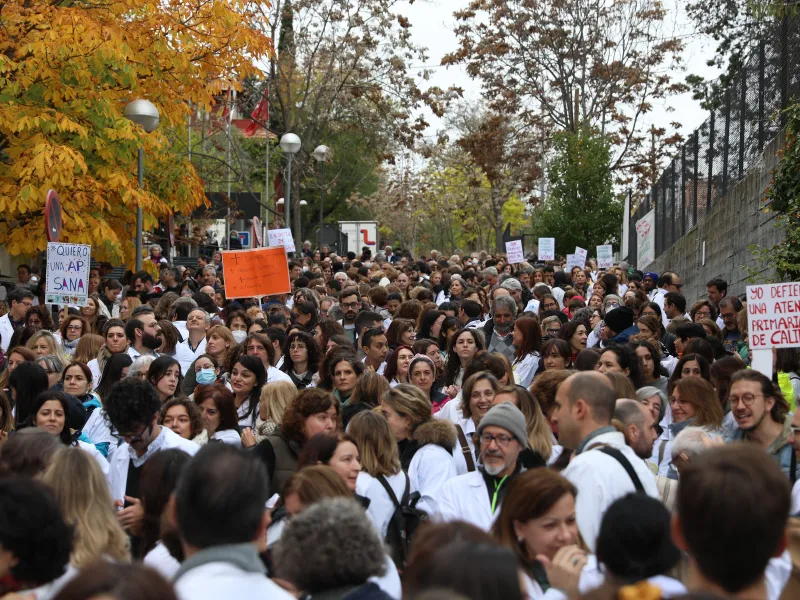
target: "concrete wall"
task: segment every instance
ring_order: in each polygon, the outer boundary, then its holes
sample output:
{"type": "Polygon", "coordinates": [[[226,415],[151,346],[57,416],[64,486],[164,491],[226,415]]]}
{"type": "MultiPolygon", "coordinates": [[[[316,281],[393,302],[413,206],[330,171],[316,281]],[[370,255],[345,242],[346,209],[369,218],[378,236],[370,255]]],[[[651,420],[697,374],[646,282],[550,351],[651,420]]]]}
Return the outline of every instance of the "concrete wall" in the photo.
{"type": "Polygon", "coordinates": [[[779,161],[777,154],[783,142],[783,134],[766,146],[760,161],[748,173],[746,177],[728,191],[725,197],[716,201],[710,212],[652,264],[646,270],[660,272],[670,270],[679,274],[684,285],[683,292],[689,304],[706,296],[705,282],[718,276],[729,283],[728,295],[745,293],[748,275],[747,267],[757,268],[765,277],[769,275],[754,258],[748,246],[755,244],[761,247],[770,247],[779,242],[782,235],[775,229],[775,214],[764,211],[763,195],[771,180],[771,173],[779,161]],[[705,258],[702,250],[705,242],[705,258]]]}

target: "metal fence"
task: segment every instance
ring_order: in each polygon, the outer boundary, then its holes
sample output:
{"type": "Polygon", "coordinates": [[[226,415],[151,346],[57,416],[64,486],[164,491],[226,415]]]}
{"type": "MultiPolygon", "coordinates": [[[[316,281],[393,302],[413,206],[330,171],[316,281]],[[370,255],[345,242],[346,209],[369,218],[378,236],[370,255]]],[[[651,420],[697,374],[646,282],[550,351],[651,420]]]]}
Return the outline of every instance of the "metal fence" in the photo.
{"type": "Polygon", "coordinates": [[[650,192],[640,203],[630,220],[628,257],[633,264],[637,258],[636,222],[649,212],[655,209],[655,253],[656,259],[697,224],[717,202],[722,201],[731,187],[744,178],[750,168],[757,164],[765,146],[776,137],[785,123],[780,112],[800,90],[800,15],[786,16],[765,26],[765,34],[752,46],[741,74],[725,90],[719,106],[698,129],[691,134],[677,156],[672,160],[650,192]]]}

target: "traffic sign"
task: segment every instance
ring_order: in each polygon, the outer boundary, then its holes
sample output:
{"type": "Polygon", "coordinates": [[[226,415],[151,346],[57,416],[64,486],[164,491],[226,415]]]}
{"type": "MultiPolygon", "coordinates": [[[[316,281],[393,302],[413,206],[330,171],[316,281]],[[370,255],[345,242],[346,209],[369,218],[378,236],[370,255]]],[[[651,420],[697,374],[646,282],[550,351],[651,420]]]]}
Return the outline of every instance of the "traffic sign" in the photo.
{"type": "Polygon", "coordinates": [[[55,190],[51,189],[47,192],[44,215],[46,231],[46,235],[49,242],[60,242],[62,227],[62,212],[60,202],[57,194],[55,190]]]}

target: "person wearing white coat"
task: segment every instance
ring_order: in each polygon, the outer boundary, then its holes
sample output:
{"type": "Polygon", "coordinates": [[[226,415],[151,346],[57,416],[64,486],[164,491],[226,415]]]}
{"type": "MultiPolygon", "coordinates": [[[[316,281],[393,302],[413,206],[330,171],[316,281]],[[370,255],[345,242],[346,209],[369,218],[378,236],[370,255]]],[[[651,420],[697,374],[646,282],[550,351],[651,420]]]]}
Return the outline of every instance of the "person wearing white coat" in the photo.
{"type": "Polygon", "coordinates": [[[505,402],[491,408],[481,420],[478,429],[481,450],[480,457],[481,466],[478,470],[454,478],[443,485],[436,498],[438,508],[435,519],[443,522],[461,520],[472,524],[486,531],[490,530],[499,512],[502,502],[511,480],[524,470],[518,456],[527,445],[527,437],[525,417],[519,409],[511,403],[505,402]]]}
{"type": "Polygon", "coordinates": [[[266,550],[266,531],[270,517],[266,506],[269,488],[266,471],[261,461],[253,460],[243,451],[226,444],[208,444],[198,453],[197,458],[186,465],[175,493],[175,509],[178,530],[186,557],[174,578],[175,593],[180,600],[208,600],[222,598],[268,598],[272,600],[292,600],[292,596],[269,579],[258,553],[266,550]]]}
{"type": "Polygon", "coordinates": [[[9,293],[7,297],[7,302],[10,310],[0,318],[0,346],[4,354],[8,350],[15,328],[24,325],[24,319],[26,311],[33,305],[34,296],[28,289],[16,288],[9,293]]]}
{"type": "Polygon", "coordinates": [[[599,372],[581,372],[571,376],[559,386],[556,396],[556,408],[550,420],[559,428],[559,442],[566,448],[575,449],[575,456],[562,474],[578,488],[577,501],[577,523],[582,536],[590,550],[594,551],[602,517],[607,508],[616,500],[634,491],[641,491],[654,498],[660,498],[654,475],[648,467],[625,442],[624,435],[610,425],[617,398],[607,378],[599,372]]]}

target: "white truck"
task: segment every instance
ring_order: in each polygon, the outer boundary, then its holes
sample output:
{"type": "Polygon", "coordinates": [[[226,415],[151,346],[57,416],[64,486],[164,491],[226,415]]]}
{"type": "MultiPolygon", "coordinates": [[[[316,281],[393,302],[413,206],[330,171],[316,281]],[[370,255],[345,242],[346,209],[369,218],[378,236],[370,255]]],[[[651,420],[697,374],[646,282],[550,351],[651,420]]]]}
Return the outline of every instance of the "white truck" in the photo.
{"type": "Polygon", "coordinates": [[[360,256],[364,247],[368,247],[374,257],[379,249],[377,245],[378,225],[376,221],[340,221],[338,224],[341,232],[347,235],[347,252],[354,252],[356,256],[360,256]]]}

